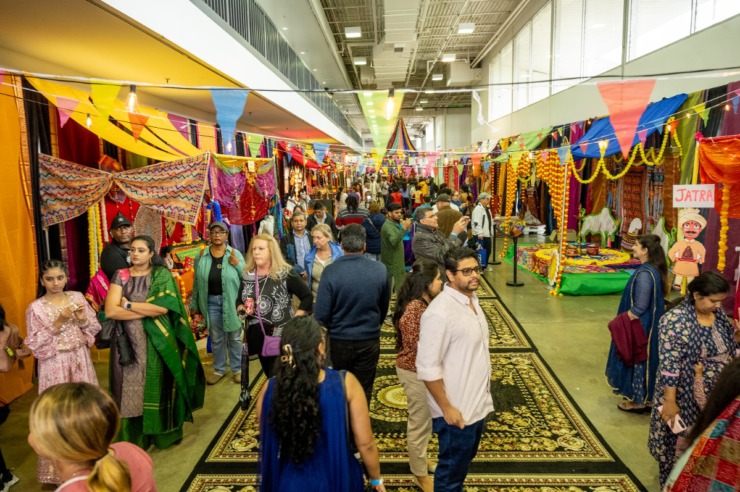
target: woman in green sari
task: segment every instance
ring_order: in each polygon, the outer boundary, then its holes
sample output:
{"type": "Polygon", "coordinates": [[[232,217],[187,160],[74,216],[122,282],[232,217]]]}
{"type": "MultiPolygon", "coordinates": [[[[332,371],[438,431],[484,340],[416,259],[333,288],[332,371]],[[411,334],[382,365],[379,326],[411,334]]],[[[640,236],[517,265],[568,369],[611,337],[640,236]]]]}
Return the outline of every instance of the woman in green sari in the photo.
{"type": "Polygon", "coordinates": [[[192,412],[203,405],[205,386],[205,377],[183,303],[172,275],[164,266],[161,258],[156,254],[154,242],[149,236],[136,236],[131,243],[131,268],[118,270],[113,277],[105,304],[105,317],[121,321],[118,328],[127,336],[113,338],[110,357],[110,391],[121,412],[121,429],[117,440],[128,441],[146,449],[153,444],[162,450],[181,441],[183,421],[192,421],[192,412]]]}

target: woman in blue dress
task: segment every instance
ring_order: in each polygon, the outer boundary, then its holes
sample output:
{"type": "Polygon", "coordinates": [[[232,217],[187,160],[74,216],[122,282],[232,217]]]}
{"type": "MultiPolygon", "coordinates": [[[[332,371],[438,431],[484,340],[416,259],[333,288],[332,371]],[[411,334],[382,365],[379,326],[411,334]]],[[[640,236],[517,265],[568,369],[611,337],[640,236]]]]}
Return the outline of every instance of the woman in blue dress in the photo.
{"type": "Polygon", "coordinates": [[[628,366],[618,357],[615,342],[611,343],[606,369],[607,380],[615,393],[624,397],[624,401],[618,404],[618,408],[623,411],[637,413],[647,412],[653,397],[658,361],[658,334],[657,327],[660,319],[664,312],[664,288],[666,284],[667,270],[666,257],[658,236],[651,234],[638,237],[633,250],[633,256],[642,263],[629,280],[623,293],[618,310],[618,315],[626,311],[631,320],[639,319],[648,340],[648,360],[628,366]]]}
{"type": "Polygon", "coordinates": [[[359,463],[353,454],[350,442],[354,442],[365,466],[374,490],[384,492],[385,488],[381,477],[378,452],[371,429],[368,406],[363,389],[354,375],[325,368],[327,349],[327,334],[313,317],[295,317],[287,323],[282,333],[280,358],[274,373],[258,397],[257,406],[260,423],[260,468],[261,492],[274,492],[302,490],[318,490],[330,492],[358,492],[364,490],[362,473],[359,463]]]}
{"type": "Polygon", "coordinates": [[[720,372],[735,357],[736,343],[733,325],[721,307],[730,290],[729,284],[721,274],[708,271],[695,278],[688,286],[688,294],[682,303],[665,314],[659,323],[659,365],[649,432],[648,448],[651,454],[659,463],[661,489],[664,485],[677,459],[677,445],[681,445],[697,420],[700,409],[697,395],[709,395],[714,387],[720,372]],[[675,434],[670,427],[678,414],[687,429],[675,434]],[[699,363],[703,368],[703,377],[698,379],[695,368],[699,363]],[[694,388],[700,383],[702,388],[694,388]]]}

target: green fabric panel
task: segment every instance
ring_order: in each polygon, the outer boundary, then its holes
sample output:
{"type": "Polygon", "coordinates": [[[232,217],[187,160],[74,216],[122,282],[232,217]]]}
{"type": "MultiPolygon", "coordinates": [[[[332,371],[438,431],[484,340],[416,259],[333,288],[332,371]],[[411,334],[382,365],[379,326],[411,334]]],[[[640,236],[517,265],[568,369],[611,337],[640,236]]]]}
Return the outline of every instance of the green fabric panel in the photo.
{"type": "Polygon", "coordinates": [[[561,282],[560,293],[567,295],[593,295],[620,294],[623,292],[630,277],[630,273],[623,271],[614,273],[565,274],[564,274],[561,282]]]}
{"type": "Polygon", "coordinates": [[[702,102],[704,93],[703,90],[689,94],[687,99],[681,107],[676,117],[679,121],[676,134],[682,147],[682,152],[680,170],[680,184],[686,184],[691,182],[695,157],[696,141],[695,137],[701,117],[692,110],[689,113],[688,109],[694,107],[702,102]]]}
{"type": "Polygon", "coordinates": [[[552,127],[546,127],[542,129],[524,133],[512,139],[510,144],[506,151],[500,156],[493,160],[496,162],[505,162],[509,160],[509,154],[522,151],[530,151],[536,149],[545,138],[547,138],[552,130],[552,127]],[[525,148],[521,149],[519,141],[523,137],[525,148]]]}

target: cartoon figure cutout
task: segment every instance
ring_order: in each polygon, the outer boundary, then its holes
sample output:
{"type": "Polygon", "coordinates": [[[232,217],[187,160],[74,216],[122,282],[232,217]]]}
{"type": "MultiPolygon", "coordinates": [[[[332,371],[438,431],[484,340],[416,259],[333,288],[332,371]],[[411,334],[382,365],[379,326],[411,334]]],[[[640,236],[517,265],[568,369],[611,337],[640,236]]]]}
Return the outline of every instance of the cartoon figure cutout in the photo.
{"type": "Polygon", "coordinates": [[[706,250],[702,243],[695,240],[706,226],[706,219],[700,215],[699,210],[694,208],[687,208],[679,211],[678,216],[678,222],[683,234],[683,238],[675,243],[669,250],[669,258],[674,262],[673,271],[675,275],[674,286],[676,290],[680,289],[682,280],[685,276],[688,285],[699,273],[699,269],[698,265],[704,263],[706,250]]]}

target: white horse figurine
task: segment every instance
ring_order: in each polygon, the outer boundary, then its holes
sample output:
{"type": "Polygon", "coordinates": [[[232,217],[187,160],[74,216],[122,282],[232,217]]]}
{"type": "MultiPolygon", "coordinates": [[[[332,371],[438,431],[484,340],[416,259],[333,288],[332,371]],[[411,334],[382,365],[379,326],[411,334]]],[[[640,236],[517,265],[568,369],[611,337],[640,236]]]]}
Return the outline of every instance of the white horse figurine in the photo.
{"type": "Polygon", "coordinates": [[[599,213],[585,216],[581,228],[581,237],[585,237],[588,234],[600,234],[602,238],[602,246],[606,246],[607,237],[609,237],[613,240],[620,224],[621,220],[615,220],[612,215],[608,207],[604,207],[599,213]]]}

